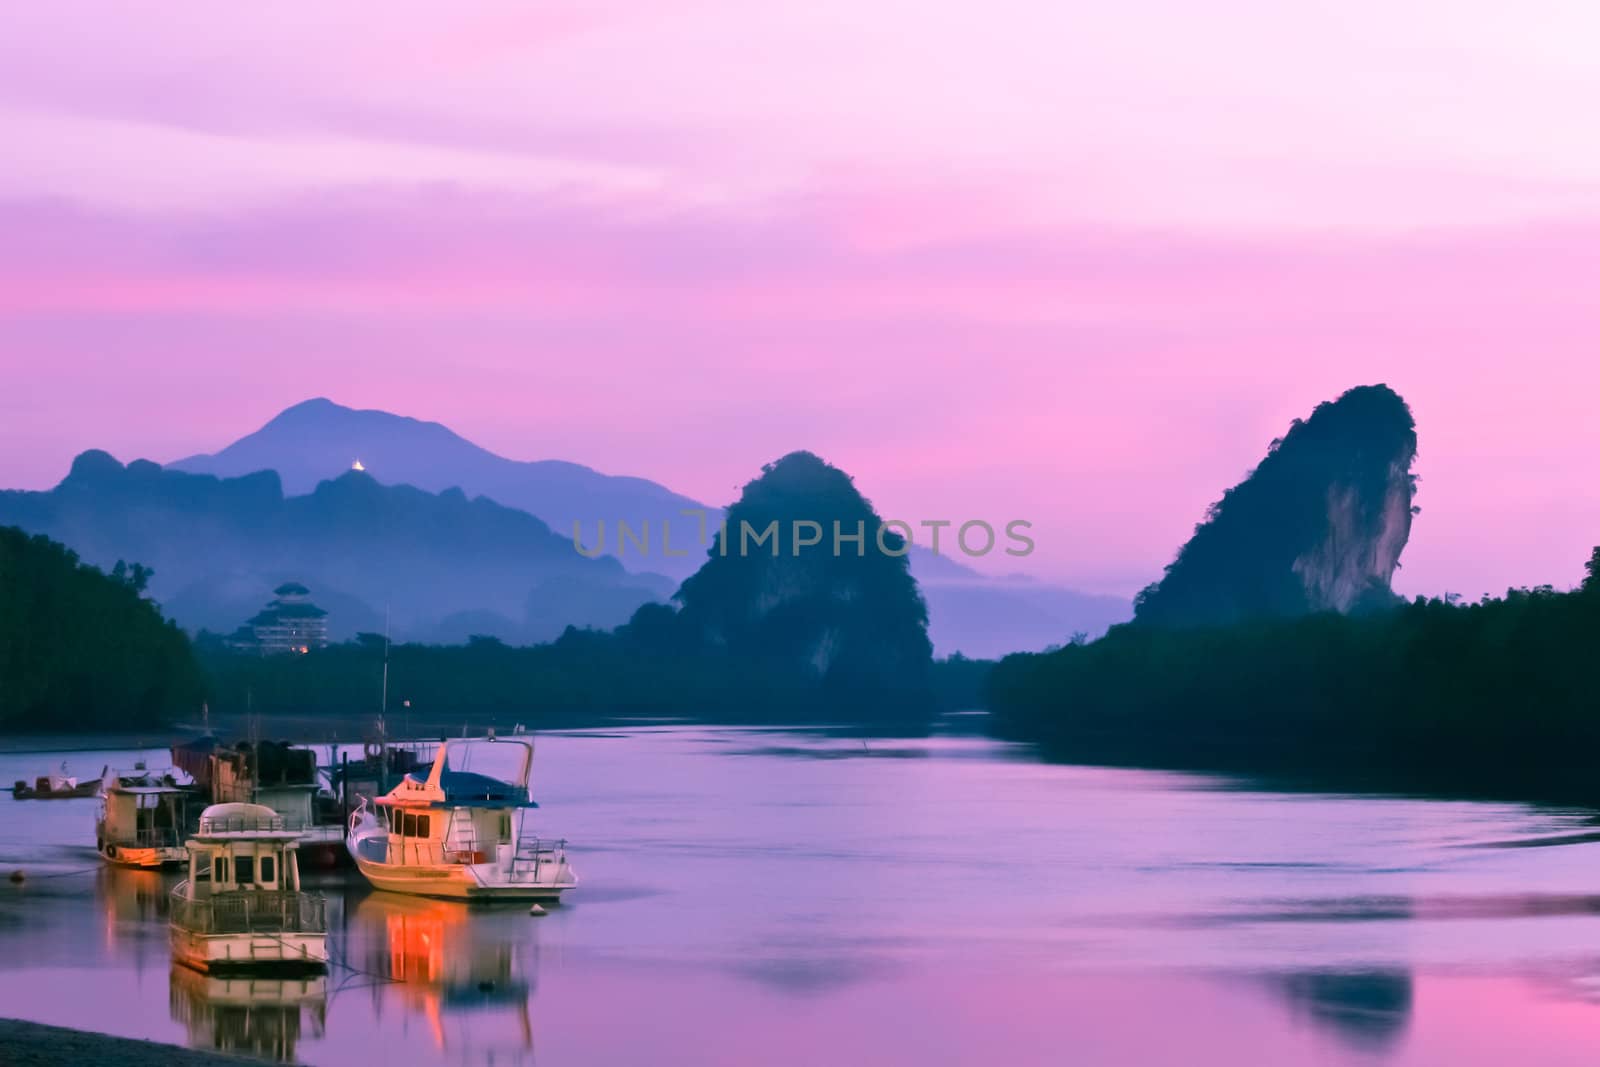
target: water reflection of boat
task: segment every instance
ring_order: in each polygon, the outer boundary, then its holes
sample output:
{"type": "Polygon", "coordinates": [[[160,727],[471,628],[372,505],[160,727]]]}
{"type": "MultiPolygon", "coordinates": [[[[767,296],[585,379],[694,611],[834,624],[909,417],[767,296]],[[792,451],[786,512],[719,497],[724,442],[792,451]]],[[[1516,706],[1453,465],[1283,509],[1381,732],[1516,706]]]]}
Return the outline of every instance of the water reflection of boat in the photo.
{"type": "MultiPolygon", "coordinates": [[[[366,949],[364,970],[390,979],[393,984],[373,988],[401,998],[407,1008],[425,1017],[436,1047],[451,1050],[454,1058],[515,1062],[532,1057],[533,1037],[529,1006],[537,973],[537,942],[520,942],[485,920],[486,916],[455,903],[377,892],[363,899],[354,914],[366,949]]],[[[529,921],[519,915],[516,920],[525,926],[529,921]]]]}
{"type": "Polygon", "coordinates": [[[1382,1052],[1392,1047],[1405,1033],[1413,1011],[1414,992],[1411,974],[1398,970],[1374,970],[1350,972],[1324,971],[1289,974],[1281,979],[1283,988],[1296,1012],[1325,1027],[1356,1049],[1369,1052],[1382,1052]]]}
{"type": "Polygon", "coordinates": [[[180,865],[187,857],[183,844],[189,800],[193,795],[192,782],[184,772],[173,768],[159,774],[149,771],[141,761],[130,771],[108,770],[104,778],[100,812],[96,822],[96,848],[107,861],[125,866],[152,868],[180,865]]]}
{"type": "Polygon", "coordinates": [[[309,1021],[313,1038],[321,1038],[326,1026],[327,992],[325,975],[291,978],[233,977],[206,975],[174,963],[171,973],[169,1004],[172,1019],[185,1025],[191,1047],[246,1054],[281,1061],[293,1061],[304,1024],[309,1021]]]}
{"type": "Polygon", "coordinates": [[[320,894],[302,892],[296,856],[299,832],[285,827],[282,817],[264,805],[231,803],[209,806],[201,815],[198,833],[188,842],[189,876],[172,890],[170,923],[173,960],[204,971],[326,970],[327,961],[325,903],[320,894]]]}
{"type": "Polygon", "coordinates": [[[448,899],[493,900],[554,900],[577,882],[565,855],[565,840],[547,841],[525,831],[525,814],[536,807],[528,791],[534,743],[524,738],[489,738],[446,741],[426,774],[409,774],[370,809],[364,802],[351,816],[347,845],[362,874],[378,889],[448,899]]]}

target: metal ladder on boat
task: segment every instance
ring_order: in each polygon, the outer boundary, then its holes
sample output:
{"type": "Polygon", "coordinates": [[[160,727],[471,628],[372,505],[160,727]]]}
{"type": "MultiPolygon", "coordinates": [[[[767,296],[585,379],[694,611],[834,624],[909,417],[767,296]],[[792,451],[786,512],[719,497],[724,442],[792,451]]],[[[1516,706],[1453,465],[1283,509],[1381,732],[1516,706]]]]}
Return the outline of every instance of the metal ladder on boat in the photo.
{"type": "Polygon", "coordinates": [[[456,862],[461,862],[459,858],[464,855],[471,861],[478,855],[476,829],[469,811],[463,808],[452,808],[443,842],[443,851],[447,857],[456,857],[456,862]]]}

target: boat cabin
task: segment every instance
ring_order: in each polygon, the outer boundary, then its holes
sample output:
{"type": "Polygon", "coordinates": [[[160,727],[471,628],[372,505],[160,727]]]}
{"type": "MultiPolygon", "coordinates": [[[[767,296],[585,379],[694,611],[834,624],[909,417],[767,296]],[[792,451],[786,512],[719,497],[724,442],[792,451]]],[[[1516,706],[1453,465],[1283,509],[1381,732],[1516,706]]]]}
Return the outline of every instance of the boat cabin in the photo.
{"type": "Polygon", "coordinates": [[[296,892],[301,888],[297,860],[298,833],[285,827],[284,816],[262,805],[233,803],[209,806],[202,816],[198,833],[189,841],[189,879],[198,896],[213,896],[227,892],[261,890],[296,892]]]}
{"type": "Polygon", "coordinates": [[[192,790],[176,776],[183,772],[159,774],[148,771],[141,762],[131,771],[110,771],[104,781],[99,814],[96,821],[97,848],[109,860],[143,866],[177,862],[181,857],[192,790]]]}
{"type": "Polygon", "coordinates": [[[446,743],[435,762],[422,773],[408,773],[391,793],[377,800],[377,815],[387,833],[387,855],[382,862],[394,864],[478,864],[505,860],[520,835],[516,812],[537,806],[528,796],[533,743],[523,740],[465,739],[446,743]]]}
{"type": "Polygon", "coordinates": [[[174,959],[202,970],[296,967],[324,968],[327,960],[324,901],[320,895],[302,892],[296,855],[300,832],[285,827],[283,817],[264,805],[228,803],[207,807],[199,819],[199,830],[187,841],[188,877],[173,889],[170,914],[174,959]]]}
{"type": "Polygon", "coordinates": [[[457,808],[437,807],[418,809],[384,804],[379,800],[378,817],[388,831],[386,862],[415,864],[482,863],[498,858],[500,846],[510,847],[514,841],[512,809],[457,808]]]}

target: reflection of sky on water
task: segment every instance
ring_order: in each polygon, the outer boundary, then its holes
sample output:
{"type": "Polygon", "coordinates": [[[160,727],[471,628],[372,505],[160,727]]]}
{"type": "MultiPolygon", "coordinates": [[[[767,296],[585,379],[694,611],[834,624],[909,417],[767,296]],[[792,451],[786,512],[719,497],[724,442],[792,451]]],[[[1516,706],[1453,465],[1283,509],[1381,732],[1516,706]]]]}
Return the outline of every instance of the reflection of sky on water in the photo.
{"type": "MultiPolygon", "coordinates": [[[[194,1045],[327,1062],[403,1056],[407,1063],[626,1062],[1050,1062],[1064,1048],[1076,1063],[1431,1063],[1586,1062],[1600,1029],[1600,858],[1580,816],[1508,805],[1270,793],[1169,773],[1042,765],[1009,747],[974,738],[883,739],[683,728],[541,737],[535,771],[539,832],[570,837],[581,884],[565,905],[538,919],[519,907],[480,909],[371,892],[355,876],[313,874],[327,895],[336,966],[319,990],[216,988],[168,962],[165,897],[176,877],[100,867],[91,850],[93,801],[0,802],[0,865],[26,863],[36,877],[0,891],[0,993],[8,1014],[194,1045]]],[[[57,764],[61,757],[0,755],[0,781],[57,764]]]]}

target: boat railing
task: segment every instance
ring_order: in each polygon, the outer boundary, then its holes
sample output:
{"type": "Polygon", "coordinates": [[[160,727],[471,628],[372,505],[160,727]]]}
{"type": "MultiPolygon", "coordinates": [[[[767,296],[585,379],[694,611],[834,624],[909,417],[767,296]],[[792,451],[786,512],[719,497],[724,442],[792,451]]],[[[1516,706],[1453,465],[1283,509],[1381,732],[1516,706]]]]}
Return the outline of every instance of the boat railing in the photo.
{"type": "Polygon", "coordinates": [[[400,862],[409,865],[437,865],[452,861],[446,859],[446,850],[439,842],[419,839],[391,839],[400,854],[400,862]]]}
{"type": "MultiPolygon", "coordinates": [[[[471,865],[492,861],[497,857],[492,846],[480,847],[475,840],[455,839],[445,842],[429,839],[389,838],[390,862],[407,865],[432,866],[451,864],[471,865]]],[[[545,864],[563,862],[568,840],[527,837],[518,842],[511,856],[512,870],[538,870],[545,864]]]]}
{"type": "Polygon", "coordinates": [[[189,880],[183,880],[171,893],[171,921],[181,927],[200,934],[321,932],[325,930],[325,900],[319,895],[290,891],[254,889],[229,890],[215,895],[191,896],[189,880]]]}
{"type": "Polygon", "coordinates": [[[199,834],[261,832],[285,831],[285,820],[281,814],[239,814],[235,813],[222,815],[201,814],[199,834]]]}
{"type": "Polygon", "coordinates": [[[510,873],[514,876],[521,874],[531,874],[535,881],[539,880],[543,867],[547,864],[559,865],[565,862],[566,838],[551,840],[535,837],[522,837],[518,842],[511,860],[510,873]]]}

